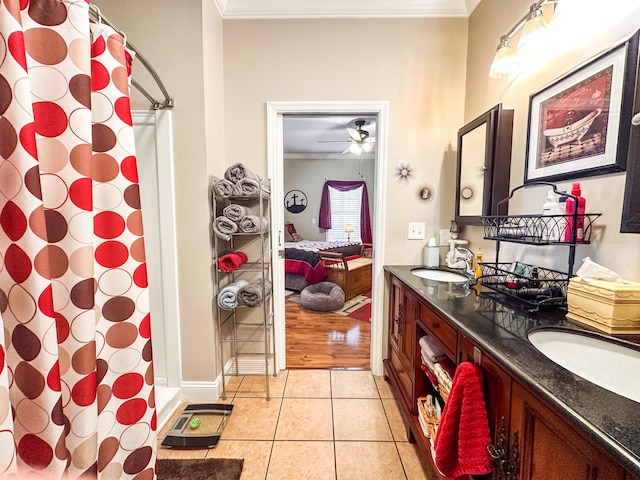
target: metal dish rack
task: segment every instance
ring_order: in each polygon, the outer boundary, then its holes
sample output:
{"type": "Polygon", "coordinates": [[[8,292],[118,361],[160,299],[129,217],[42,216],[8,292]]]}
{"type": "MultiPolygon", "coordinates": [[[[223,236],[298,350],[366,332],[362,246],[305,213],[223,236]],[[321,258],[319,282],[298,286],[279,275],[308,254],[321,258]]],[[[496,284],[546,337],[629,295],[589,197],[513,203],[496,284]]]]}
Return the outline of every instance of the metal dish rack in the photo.
{"type": "Polygon", "coordinates": [[[576,244],[589,244],[594,222],[601,214],[597,213],[584,213],[579,216],[577,212],[578,200],[576,196],[558,191],[555,184],[541,181],[519,186],[510,191],[509,197],[498,202],[498,207],[511,199],[516,191],[526,187],[543,185],[550,186],[557,195],[566,195],[574,199],[574,210],[573,214],[544,215],[506,215],[481,217],[484,230],[484,239],[496,241],[496,260],[492,263],[481,263],[482,276],[480,280],[484,286],[513,298],[524,304],[531,311],[536,311],[543,307],[561,307],[566,306],[568,283],[573,274],[576,244]],[[500,263],[499,258],[501,241],[534,245],[565,245],[569,248],[567,273],[518,262],[500,263]],[[584,240],[576,241],[576,228],[571,227],[578,224],[579,217],[584,223],[584,240]]]}

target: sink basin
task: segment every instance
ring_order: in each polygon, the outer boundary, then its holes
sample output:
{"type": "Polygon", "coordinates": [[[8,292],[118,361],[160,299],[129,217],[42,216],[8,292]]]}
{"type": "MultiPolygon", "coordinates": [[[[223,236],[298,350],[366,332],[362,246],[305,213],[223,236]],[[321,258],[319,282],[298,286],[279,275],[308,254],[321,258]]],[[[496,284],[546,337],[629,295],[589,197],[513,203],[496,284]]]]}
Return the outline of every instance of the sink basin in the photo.
{"type": "Polygon", "coordinates": [[[640,384],[638,380],[640,373],[640,346],[635,344],[596,333],[559,327],[546,327],[530,331],[528,337],[533,346],[550,359],[559,365],[579,376],[612,392],[640,403],[640,384]]]}
{"type": "Polygon", "coordinates": [[[445,282],[451,282],[455,283],[462,282],[467,282],[469,278],[461,274],[445,270],[432,269],[422,268],[411,269],[412,274],[421,278],[438,281],[445,282]]]}

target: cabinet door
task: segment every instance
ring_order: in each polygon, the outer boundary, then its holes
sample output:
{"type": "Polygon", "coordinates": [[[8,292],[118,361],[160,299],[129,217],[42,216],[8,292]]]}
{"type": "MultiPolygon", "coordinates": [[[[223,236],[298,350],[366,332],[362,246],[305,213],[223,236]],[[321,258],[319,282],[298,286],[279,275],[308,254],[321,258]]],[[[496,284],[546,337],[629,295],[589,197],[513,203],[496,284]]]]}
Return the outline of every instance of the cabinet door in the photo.
{"type": "MultiPolygon", "coordinates": [[[[483,375],[484,392],[492,443],[495,447],[506,449],[508,440],[505,435],[509,430],[512,380],[510,376],[490,357],[483,353],[466,337],[459,335],[459,362],[469,361],[475,363],[481,367],[483,375]]],[[[493,478],[500,478],[497,471],[493,478]]],[[[490,474],[485,478],[491,478],[490,474]]]]}
{"type": "MultiPolygon", "coordinates": [[[[512,434],[518,431],[519,451],[519,480],[623,480],[625,474],[624,470],[604,452],[590,442],[571,426],[551,411],[523,387],[514,382],[512,390],[511,426],[512,434]]],[[[513,451],[513,438],[511,447],[513,451]]]]}
{"type": "Polygon", "coordinates": [[[400,359],[407,369],[411,371],[414,361],[416,348],[415,339],[415,319],[416,299],[414,294],[400,283],[393,279],[392,283],[391,300],[391,316],[389,324],[389,336],[392,343],[395,344],[400,359]]]}
{"type": "Polygon", "coordinates": [[[394,347],[398,349],[400,330],[403,315],[402,294],[403,287],[393,276],[391,282],[390,300],[389,323],[389,340],[394,347]]]}

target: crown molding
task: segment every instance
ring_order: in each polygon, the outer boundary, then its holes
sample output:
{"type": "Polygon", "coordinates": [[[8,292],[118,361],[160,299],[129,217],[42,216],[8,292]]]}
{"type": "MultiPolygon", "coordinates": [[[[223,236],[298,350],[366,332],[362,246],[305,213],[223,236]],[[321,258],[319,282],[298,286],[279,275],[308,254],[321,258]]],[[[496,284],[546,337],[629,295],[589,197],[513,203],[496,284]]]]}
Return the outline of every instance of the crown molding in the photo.
{"type": "Polygon", "coordinates": [[[468,17],[481,0],[320,0],[214,0],[224,19],[291,19],[314,18],[411,18],[468,17]]]}

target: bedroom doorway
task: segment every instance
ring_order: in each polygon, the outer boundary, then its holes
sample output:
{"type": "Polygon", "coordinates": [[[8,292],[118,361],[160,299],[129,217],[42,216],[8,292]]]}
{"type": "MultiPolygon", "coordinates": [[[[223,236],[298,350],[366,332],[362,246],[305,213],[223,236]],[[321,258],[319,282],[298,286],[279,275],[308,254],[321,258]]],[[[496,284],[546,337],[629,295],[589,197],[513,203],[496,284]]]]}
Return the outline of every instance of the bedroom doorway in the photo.
{"type": "MultiPolygon", "coordinates": [[[[361,367],[369,367],[374,374],[382,375],[383,303],[383,260],[384,244],[388,106],[387,102],[311,102],[289,103],[268,103],[268,140],[269,174],[272,186],[272,199],[284,199],[288,191],[285,181],[284,126],[287,116],[303,117],[313,116],[335,125],[335,117],[353,120],[360,117],[375,120],[376,153],[368,168],[358,155],[351,155],[352,167],[358,167],[349,175],[368,178],[372,182],[371,217],[375,255],[371,267],[371,293],[363,292],[371,295],[371,323],[355,319],[351,330],[345,322],[345,316],[332,319],[330,314],[318,313],[314,320],[312,312],[292,309],[290,302],[288,311],[292,321],[310,323],[313,330],[313,323],[325,325],[340,321],[341,331],[326,331],[325,342],[331,342],[331,335],[345,338],[335,338],[336,344],[352,342],[356,335],[365,335],[369,337],[368,354],[362,350],[356,353],[361,367]]],[[[274,277],[275,337],[278,370],[286,368],[288,355],[295,355],[286,339],[285,278],[284,264],[285,204],[282,200],[273,202],[272,222],[274,259],[274,277]]],[[[303,236],[319,238],[325,233],[319,229],[317,222],[318,203],[310,204],[308,217],[295,216],[303,236]]],[[[322,185],[326,179],[331,180],[336,169],[324,166],[325,174],[315,173],[322,185]]],[[[340,154],[350,145],[343,126],[338,141],[346,142],[338,146],[340,154]]],[[[347,162],[349,158],[333,156],[334,166],[347,162]]],[[[358,368],[358,365],[333,365],[345,368],[358,368]]],[[[313,157],[319,161],[330,161],[329,158],[318,158],[317,154],[313,157]]],[[[309,161],[309,158],[299,157],[300,162],[309,161]]],[[[325,131],[326,138],[330,140],[329,132],[325,131]]],[[[324,368],[319,365],[313,364],[313,368],[324,368]]],[[[301,364],[300,368],[312,368],[301,364]]],[[[301,190],[299,195],[308,193],[301,190]]],[[[327,352],[328,357],[334,353],[327,352]]],[[[316,348],[331,348],[326,346],[316,348]]]]}

